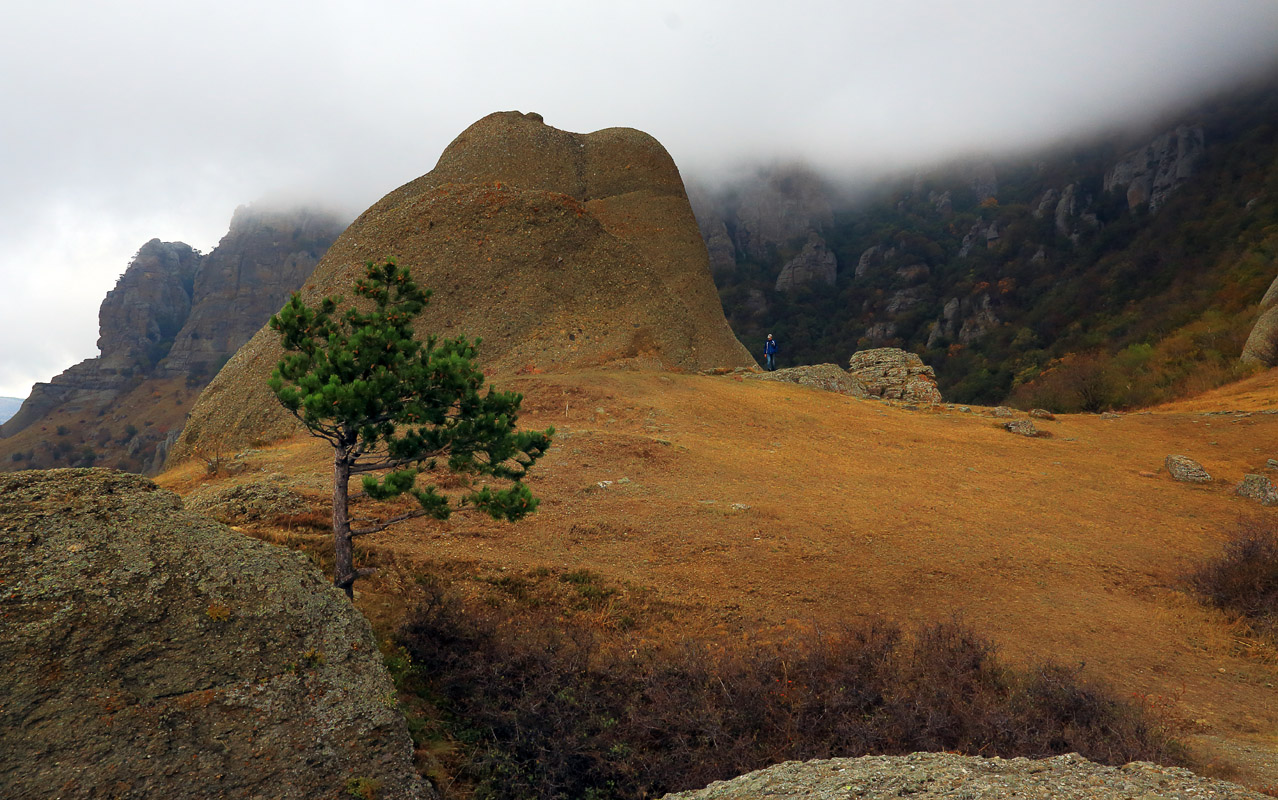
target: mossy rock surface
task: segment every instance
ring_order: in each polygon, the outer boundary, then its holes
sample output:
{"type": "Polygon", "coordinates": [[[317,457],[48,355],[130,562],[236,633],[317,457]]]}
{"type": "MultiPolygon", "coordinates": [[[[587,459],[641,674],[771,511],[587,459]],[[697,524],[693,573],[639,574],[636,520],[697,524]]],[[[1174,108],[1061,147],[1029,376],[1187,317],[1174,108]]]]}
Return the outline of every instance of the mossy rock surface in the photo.
{"type": "Polygon", "coordinates": [[[298,798],[339,797],[352,777],[379,780],[383,799],[434,796],[413,771],[411,743],[368,623],[303,555],[249,538],[184,509],[178,496],[137,475],[95,469],[18,472],[0,479],[0,659],[7,673],[0,705],[0,795],[8,797],[247,797],[298,798]]]}

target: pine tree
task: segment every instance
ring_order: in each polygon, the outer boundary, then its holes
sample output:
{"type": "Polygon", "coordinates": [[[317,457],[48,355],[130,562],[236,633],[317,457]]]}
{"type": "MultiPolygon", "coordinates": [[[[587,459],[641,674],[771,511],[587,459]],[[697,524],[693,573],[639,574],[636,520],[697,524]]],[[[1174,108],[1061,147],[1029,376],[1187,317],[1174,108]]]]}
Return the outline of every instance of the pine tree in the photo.
{"type": "Polygon", "coordinates": [[[333,526],[336,558],[333,583],[353,598],[353,583],[362,574],[353,566],[353,539],[418,516],[447,519],[454,509],[470,505],[512,522],[536,510],[538,501],[520,480],[548,448],[554,431],[515,431],[522,395],[512,392],[482,391],[485,377],[473,362],[479,339],[416,339],[411,325],[431,296],[414,283],[408,271],[389,258],[383,266],[369,262],[354,291],[363,302],[340,309],[341,297],[325,297],[316,308],[306,305],[296,292],[269,324],[280,333],[285,352],[268,383],[281,404],[306,426],[311,435],[327,440],[334,449],[333,526]],[[375,500],[388,500],[407,493],[417,500],[418,508],[389,518],[351,520],[349,481],[361,475],[364,494],[375,500]],[[418,479],[442,468],[463,476],[464,491],[449,497],[430,484],[421,489],[418,479]],[[498,478],[506,488],[474,487],[475,476],[498,478]]]}

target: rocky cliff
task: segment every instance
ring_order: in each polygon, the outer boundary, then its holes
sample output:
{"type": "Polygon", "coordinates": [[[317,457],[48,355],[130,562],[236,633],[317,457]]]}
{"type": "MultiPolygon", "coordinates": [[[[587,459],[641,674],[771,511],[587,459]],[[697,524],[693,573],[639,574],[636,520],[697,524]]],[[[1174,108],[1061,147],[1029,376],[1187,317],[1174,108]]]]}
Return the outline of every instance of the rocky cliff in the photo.
{"type": "Polygon", "coordinates": [[[1278,278],[1275,278],[1263,296],[1259,305],[1259,316],[1249,334],[1240,357],[1241,361],[1245,364],[1267,368],[1278,366],[1278,278]]]}
{"type": "MultiPolygon", "coordinates": [[[[757,347],[769,331],[785,342],[788,364],[839,362],[856,350],[888,345],[915,352],[934,368],[945,397],[965,403],[1051,404],[1059,410],[1081,410],[1083,405],[1132,406],[1161,402],[1241,374],[1232,367],[1256,318],[1254,304],[1274,277],[1273,252],[1278,243],[1278,203],[1273,200],[1278,158],[1271,122],[1278,111],[1278,74],[1136,131],[1132,130],[1034,153],[949,163],[868,186],[825,186],[818,177],[788,181],[768,170],[698,196],[697,213],[708,245],[716,254],[715,276],[729,321],[742,341],[757,347]],[[830,256],[821,254],[812,237],[817,234],[830,256]]],[[[1274,312],[1267,310],[1243,360],[1269,365],[1274,312]]]]}
{"type": "Polygon", "coordinates": [[[303,555],[249,538],[183,509],[181,499],[140,477],[103,470],[47,470],[0,476],[0,585],[4,585],[4,625],[0,626],[0,661],[6,665],[4,700],[0,704],[0,795],[5,797],[118,798],[331,797],[427,798],[435,795],[414,772],[412,745],[369,624],[303,555]],[[359,785],[376,793],[353,794],[359,785]]]}
{"type": "Polygon", "coordinates": [[[189,401],[236,349],[243,344],[305,279],[344,225],[330,213],[302,209],[282,210],[243,207],[236,210],[228,233],[211,253],[202,255],[184,243],[153,240],[143,245],[100,307],[99,357],[81,362],[45,383],[37,384],[19,411],[0,428],[0,469],[103,463],[137,472],[158,468],[157,451],[180,430],[189,401]]]}
{"type": "MultiPolygon", "coordinates": [[[[656,139],[633,129],[613,128],[584,135],[547,126],[539,115],[507,112],[488,115],[464,131],[447,147],[432,172],[393,191],[362,214],[340,237],[318,265],[302,293],[312,302],[325,295],[347,293],[366,261],[393,257],[412,269],[417,283],[434,291],[431,302],[416,324],[420,334],[482,336],[479,360],[489,372],[563,369],[631,358],[686,369],[753,364],[726,324],[708,269],[708,258],[675,164],[656,139]]],[[[251,439],[285,435],[295,430],[264,384],[281,353],[275,332],[264,328],[233,358],[200,397],[178,447],[178,457],[192,454],[196,445],[238,447],[251,439]]]]}

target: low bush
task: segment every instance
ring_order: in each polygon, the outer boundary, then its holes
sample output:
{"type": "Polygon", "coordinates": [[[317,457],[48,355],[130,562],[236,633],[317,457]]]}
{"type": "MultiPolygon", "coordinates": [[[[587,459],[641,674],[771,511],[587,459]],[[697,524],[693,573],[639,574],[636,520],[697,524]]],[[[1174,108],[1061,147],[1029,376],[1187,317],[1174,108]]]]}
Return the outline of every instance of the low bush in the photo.
{"type": "Polygon", "coordinates": [[[998,660],[994,646],[958,621],[929,625],[911,635],[887,621],[873,621],[837,630],[754,636],[736,646],[695,640],[667,646],[619,645],[549,609],[462,602],[435,590],[398,634],[404,657],[395,670],[401,689],[431,702],[453,743],[452,780],[483,798],[644,798],[701,786],[784,760],[945,750],[1003,756],[1046,756],[1075,752],[1111,765],[1138,759],[1177,763],[1180,751],[1166,727],[1145,709],[1116,698],[1106,687],[1086,681],[1077,670],[1050,664],[1019,672],[998,660]]]}
{"type": "Polygon", "coordinates": [[[1273,640],[1278,640],[1278,527],[1271,522],[1252,521],[1240,524],[1219,554],[1205,562],[1189,575],[1188,582],[1201,597],[1213,606],[1246,618],[1255,630],[1273,640]]]}

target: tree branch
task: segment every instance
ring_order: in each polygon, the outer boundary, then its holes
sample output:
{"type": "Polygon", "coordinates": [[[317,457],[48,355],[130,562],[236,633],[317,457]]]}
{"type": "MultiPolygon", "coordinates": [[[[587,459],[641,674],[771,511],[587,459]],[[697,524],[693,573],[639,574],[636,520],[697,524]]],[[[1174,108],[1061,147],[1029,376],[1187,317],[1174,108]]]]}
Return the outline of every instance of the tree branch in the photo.
{"type": "Polygon", "coordinates": [[[427,515],[428,512],[423,509],[418,509],[383,521],[366,528],[352,529],[350,533],[353,538],[375,533],[384,530],[394,524],[411,519],[427,515]]]}

